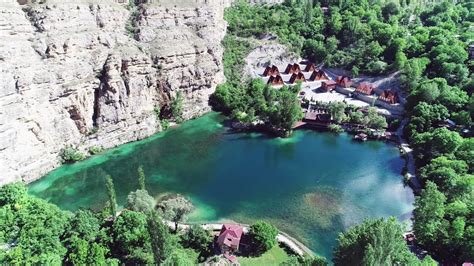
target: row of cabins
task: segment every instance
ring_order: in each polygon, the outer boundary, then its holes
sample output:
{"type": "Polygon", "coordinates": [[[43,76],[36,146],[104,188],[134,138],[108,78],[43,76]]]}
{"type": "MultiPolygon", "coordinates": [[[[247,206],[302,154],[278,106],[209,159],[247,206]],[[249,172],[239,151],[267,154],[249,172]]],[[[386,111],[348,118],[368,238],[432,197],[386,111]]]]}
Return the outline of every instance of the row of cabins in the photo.
{"type": "MultiPolygon", "coordinates": [[[[288,64],[283,73],[286,74],[297,74],[303,72],[308,72],[319,71],[313,63],[310,63],[306,65],[303,71],[302,71],[300,66],[297,62],[293,64],[288,64]]],[[[277,66],[273,65],[271,66],[267,66],[264,71],[263,74],[264,77],[280,75],[281,74],[277,66]]]]}
{"type": "MultiPolygon", "coordinates": [[[[349,77],[345,76],[338,76],[335,81],[333,80],[323,81],[321,88],[325,91],[329,91],[334,90],[338,86],[343,88],[347,88],[352,87],[353,83],[349,77]]],[[[356,87],[355,92],[361,94],[369,96],[374,95],[376,87],[371,83],[366,82],[362,82],[356,87]]],[[[381,95],[378,96],[378,99],[384,102],[391,104],[395,104],[399,102],[398,94],[389,89],[384,91],[381,95]]]]}
{"type": "MultiPolygon", "coordinates": [[[[312,63],[306,65],[302,72],[300,65],[296,63],[292,64],[288,64],[283,74],[292,74],[288,82],[290,84],[294,84],[299,81],[301,82],[310,81],[318,81],[322,80],[321,86],[321,90],[327,92],[335,90],[337,86],[344,88],[352,87],[353,82],[348,76],[339,76],[334,80],[330,80],[327,74],[323,70],[319,69],[312,63]],[[304,76],[303,72],[313,72],[308,80],[304,76]]],[[[273,65],[271,66],[267,66],[263,73],[264,77],[270,76],[267,82],[267,84],[274,86],[284,85],[285,83],[277,66],[273,65]]],[[[385,90],[382,94],[378,96],[378,99],[389,104],[395,104],[399,102],[397,93],[391,90],[385,90]]],[[[372,83],[362,82],[356,88],[354,92],[365,95],[370,96],[375,94],[375,87],[372,83]]]]}
{"type": "MultiPolygon", "coordinates": [[[[327,80],[329,79],[325,72],[322,70],[318,70],[312,72],[311,76],[307,79],[306,78],[302,72],[294,73],[291,76],[288,81],[289,84],[294,84],[299,81],[302,82],[310,81],[327,80]]],[[[267,84],[274,86],[283,85],[285,83],[281,75],[277,74],[276,76],[272,76],[268,79],[267,84]]]]}
{"type": "MultiPolygon", "coordinates": [[[[311,63],[306,65],[303,72],[299,64],[295,63],[296,64],[288,64],[285,70],[284,74],[292,74],[288,81],[289,84],[294,84],[299,81],[302,82],[308,81],[329,80],[329,78],[325,72],[321,69],[317,69],[315,65],[311,63]],[[307,80],[303,73],[304,72],[312,72],[311,76],[307,80]]],[[[275,86],[284,85],[284,81],[277,66],[274,65],[266,67],[265,72],[264,70],[263,76],[270,76],[267,82],[267,84],[275,86]]]]}
{"type": "MultiPolygon", "coordinates": [[[[384,90],[382,94],[378,96],[378,99],[384,102],[391,104],[395,104],[399,102],[399,100],[397,92],[395,92],[389,89],[385,90],[384,90]]],[[[369,96],[375,94],[375,90],[376,88],[373,84],[366,82],[361,82],[357,87],[355,91],[357,93],[358,93],[369,96]]]]}

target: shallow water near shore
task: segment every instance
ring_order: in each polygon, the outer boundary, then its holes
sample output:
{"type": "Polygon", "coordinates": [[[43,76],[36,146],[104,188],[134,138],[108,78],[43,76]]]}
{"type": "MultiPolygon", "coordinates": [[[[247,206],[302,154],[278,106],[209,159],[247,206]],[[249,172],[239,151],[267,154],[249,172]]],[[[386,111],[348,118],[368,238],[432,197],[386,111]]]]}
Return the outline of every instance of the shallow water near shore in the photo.
{"type": "Polygon", "coordinates": [[[126,144],[81,162],[61,167],[30,185],[29,190],[31,194],[44,198],[66,210],[75,210],[82,207],[97,209],[103,207],[107,199],[104,176],[109,174],[113,177],[119,205],[125,204],[127,194],[138,188],[137,169],[142,164],[147,177],[146,185],[151,195],[157,198],[166,193],[179,193],[190,198],[196,208],[189,218],[191,222],[231,220],[242,223],[251,223],[258,219],[267,220],[299,240],[319,254],[330,258],[338,233],[368,217],[381,217],[394,216],[402,220],[407,218],[413,208],[413,192],[403,185],[401,171],[404,163],[394,145],[372,141],[361,143],[352,141],[351,136],[308,131],[297,131],[290,139],[270,138],[258,133],[232,133],[222,125],[224,117],[214,112],[202,117],[139,142],[126,144]]]}

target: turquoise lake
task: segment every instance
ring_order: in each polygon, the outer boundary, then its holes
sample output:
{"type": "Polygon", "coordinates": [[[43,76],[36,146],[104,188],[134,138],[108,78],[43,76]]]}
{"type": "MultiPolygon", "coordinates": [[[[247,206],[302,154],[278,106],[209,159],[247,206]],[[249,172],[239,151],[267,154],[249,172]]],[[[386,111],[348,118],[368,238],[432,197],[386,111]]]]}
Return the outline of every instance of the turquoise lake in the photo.
{"type": "Polygon", "coordinates": [[[308,131],[296,131],[290,139],[271,138],[255,133],[234,133],[222,125],[225,118],[213,112],[198,119],[193,120],[142,141],[126,144],[81,162],[61,167],[29,186],[30,193],[45,199],[67,210],[75,210],[82,207],[96,209],[103,207],[107,199],[104,176],[109,174],[113,177],[119,203],[124,204],[128,193],[138,188],[137,169],[142,164],[147,177],[147,188],[152,196],[158,198],[167,193],[179,193],[189,198],[196,207],[188,221],[233,221],[250,224],[256,220],[266,220],[295,237],[319,254],[330,258],[338,233],[368,217],[381,217],[394,216],[401,220],[408,220],[413,207],[414,196],[411,189],[403,185],[401,173],[404,163],[395,145],[373,141],[364,143],[354,142],[349,135],[343,134],[338,136],[328,133],[308,131]]]}

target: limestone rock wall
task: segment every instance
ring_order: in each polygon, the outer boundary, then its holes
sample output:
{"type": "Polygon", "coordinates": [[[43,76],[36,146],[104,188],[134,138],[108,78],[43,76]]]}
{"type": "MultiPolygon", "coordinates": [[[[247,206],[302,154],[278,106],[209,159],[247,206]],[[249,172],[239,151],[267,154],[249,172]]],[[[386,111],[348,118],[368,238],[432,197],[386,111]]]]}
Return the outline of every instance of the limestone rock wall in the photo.
{"type": "Polygon", "coordinates": [[[144,138],[160,130],[153,109],[165,107],[178,91],[183,93],[186,119],[199,115],[209,110],[207,99],[217,84],[223,81],[222,50],[220,43],[224,36],[226,27],[223,17],[223,7],[228,4],[220,0],[208,0],[198,6],[188,5],[185,0],[182,5],[165,6],[156,4],[145,4],[138,8],[129,10],[127,6],[112,0],[51,1],[41,4],[30,3],[21,6],[15,1],[0,3],[0,184],[22,179],[28,182],[37,179],[60,164],[59,157],[60,150],[69,145],[77,147],[85,151],[94,146],[108,148],[124,143],[144,138]]]}

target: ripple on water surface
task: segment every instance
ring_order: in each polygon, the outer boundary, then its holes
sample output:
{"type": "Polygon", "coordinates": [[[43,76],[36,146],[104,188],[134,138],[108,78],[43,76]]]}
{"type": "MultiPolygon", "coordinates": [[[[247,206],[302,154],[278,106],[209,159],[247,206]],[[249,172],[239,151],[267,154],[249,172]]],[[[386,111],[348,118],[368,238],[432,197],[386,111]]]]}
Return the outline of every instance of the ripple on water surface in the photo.
{"type": "Polygon", "coordinates": [[[271,138],[255,133],[232,133],[222,126],[223,117],[212,113],[141,141],[124,145],[82,162],[61,167],[30,186],[30,193],[46,199],[65,209],[74,210],[81,207],[102,208],[107,198],[104,186],[104,176],[109,174],[113,177],[119,203],[123,205],[129,192],[137,189],[137,167],[143,165],[147,178],[147,188],[152,196],[157,198],[166,193],[178,193],[188,196],[197,207],[188,219],[192,221],[208,221],[231,220],[243,223],[251,223],[261,218],[273,223],[281,229],[295,236],[320,254],[330,258],[337,234],[349,226],[360,222],[367,217],[384,217],[388,216],[407,217],[412,209],[413,196],[410,190],[403,186],[400,174],[403,164],[396,147],[379,142],[356,143],[348,135],[335,136],[331,134],[306,131],[297,131],[290,139],[271,138]]]}

